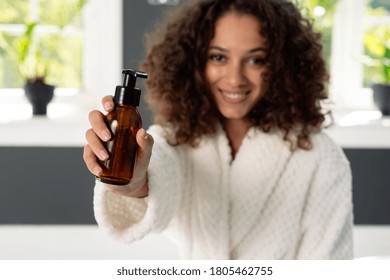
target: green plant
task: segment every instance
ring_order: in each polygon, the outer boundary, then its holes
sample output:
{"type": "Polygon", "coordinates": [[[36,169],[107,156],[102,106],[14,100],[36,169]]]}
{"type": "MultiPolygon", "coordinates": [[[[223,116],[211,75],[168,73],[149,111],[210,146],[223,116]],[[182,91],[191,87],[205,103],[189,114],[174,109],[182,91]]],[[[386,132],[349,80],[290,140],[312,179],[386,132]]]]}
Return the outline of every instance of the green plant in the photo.
{"type": "Polygon", "coordinates": [[[365,46],[367,55],[364,58],[364,62],[368,68],[369,68],[367,72],[371,73],[370,82],[373,83],[379,83],[390,84],[390,28],[387,26],[382,26],[375,29],[370,32],[365,34],[364,41],[365,46]]]}
{"type": "Polygon", "coordinates": [[[17,52],[17,56],[19,63],[20,72],[28,81],[33,83],[38,81],[45,82],[45,78],[48,73],[50,62],[50,56],[44,56],[41,52],[45,49],[40,47],[37,42],[34,38],[34,32],[37,22],[26,23],[25,31],[23,35],[18,39],[16,48],[17,52]]]}
{"type": "MultiPolygon", "coordinates": [[[[24,26],[24,32],[17,36],[3,32],[0,36],[0,54],[7,57],[9,68],[13,66],[18,65],[15,73],[19,73],[15,79],[20,79],[19,76],[30,83],[39,82],[46,82],[48,76],[50,81],[57,81],[56,77],[69,75],[69,69],[65,70],[65,64],[69,64],[69,60],[75,60],[81,58],[73,52],[69,50],[70,46],[81,49],[81,37],[64,35],[68,27],[75,24],[79,24],[80,14],[83,8],[86,4],[88,0],[58,1],[40,0],[40,9],[45,9],[50,12],[42,12],[38,20],[33,21],[29,20],[22,22],[24,26]],[[39,28],[43,28],[38,32],[39,28]]],[[[76,80],[72,77],[68,80],[76,80]]]]}

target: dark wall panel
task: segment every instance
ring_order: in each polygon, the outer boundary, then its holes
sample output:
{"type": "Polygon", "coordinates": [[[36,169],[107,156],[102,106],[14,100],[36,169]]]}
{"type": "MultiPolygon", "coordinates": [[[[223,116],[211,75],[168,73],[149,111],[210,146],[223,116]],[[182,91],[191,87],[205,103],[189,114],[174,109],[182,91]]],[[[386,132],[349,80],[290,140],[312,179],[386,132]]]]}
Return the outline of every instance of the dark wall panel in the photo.
{"type": "MultiPolygon", "coordinates": [[[[74,147],[69,148],[53,147],[0,147],[0,174],[1,178],[0,189],[0,224],[95,224],[93,213],[93,195],[94,177],[87,169],[82,159],[82,148],[74,147]]],[[[345,149],[345,153],[350,160],[353,174],[353,195],[355,224],[390,225],[390,173],[388,169],[390,158],[390,150],[366,149],[345,149]]]]}
{"type": "Polygon", "coordinates": [[[0,173],[1,177],[0,190],[0,224],[90,224],[95,223],[92,205],[94,181],[94,177],[87,169],[82,159],[82,148],[36,147],[0,147],[0,173]]]}
{"type": "Polygon", "coordinates": [[[353,194],[355,221],[356,224],[390,224],[390,150],[376,149],[345,149],[345,153],[350,161],[353,175],[353,194]]]}

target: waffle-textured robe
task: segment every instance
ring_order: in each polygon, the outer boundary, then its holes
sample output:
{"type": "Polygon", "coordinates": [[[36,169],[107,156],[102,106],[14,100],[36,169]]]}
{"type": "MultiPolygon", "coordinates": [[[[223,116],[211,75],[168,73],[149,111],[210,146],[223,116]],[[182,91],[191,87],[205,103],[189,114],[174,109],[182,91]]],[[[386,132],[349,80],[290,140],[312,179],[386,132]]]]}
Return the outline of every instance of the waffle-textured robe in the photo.
{"type": "Polygon", "coordinates": [[[349,259],[353,257],[352,238],[353,217],[352,210],[352,187],[350,166],[342,150],[323,132],[312,135],[313,149],[308,151],[299,149],[292,152],[279,133],[266,133],[254,128],[249,130],[233,160],[226,133],[219,127],[214,137],[203,137],[198,148],[192,148],[187,145],[172,146],[167,143],[163,128],[153,125],[149,130],[155,141],[150,164],[148,169],[149,195],[146,199],[131,198],[112,193],[106,189],[102,183],[96,182],[94,201],[95,217],[100,227],[116,239],[129,243],[141,238],[151,232],[165,232],[177,245],[182,258],[187,259],[349,259]]]}

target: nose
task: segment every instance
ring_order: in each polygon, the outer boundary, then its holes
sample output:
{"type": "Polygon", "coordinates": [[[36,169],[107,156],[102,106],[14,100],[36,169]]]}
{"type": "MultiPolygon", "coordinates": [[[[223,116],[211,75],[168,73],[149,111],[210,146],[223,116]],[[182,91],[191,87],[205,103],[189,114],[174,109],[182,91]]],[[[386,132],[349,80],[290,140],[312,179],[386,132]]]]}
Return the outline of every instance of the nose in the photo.
{"type": "Polygon", "coordinates": [[[238,62],[231,62],[227,68],[226,73],[226,75],[229,86],[234,87],[242,87],[246,85],[247,81],[245,70],[242,64],[238,62]]]}

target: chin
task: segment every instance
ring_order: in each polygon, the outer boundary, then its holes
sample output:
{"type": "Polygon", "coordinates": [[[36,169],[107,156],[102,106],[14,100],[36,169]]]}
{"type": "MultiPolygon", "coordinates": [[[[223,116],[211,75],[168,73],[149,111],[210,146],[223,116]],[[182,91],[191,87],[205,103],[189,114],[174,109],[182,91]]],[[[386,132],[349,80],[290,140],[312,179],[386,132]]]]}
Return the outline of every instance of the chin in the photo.
{"type": "Polygon", "coordinates": [[[243,119],[245,118],[247,114],[239,112],[227,112],[221,111],[222,116],[226,119],[236,120],[243,119]]]}

